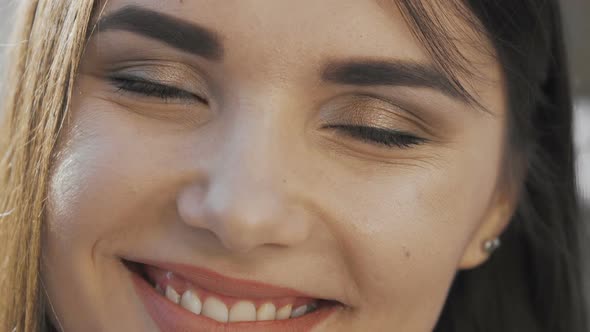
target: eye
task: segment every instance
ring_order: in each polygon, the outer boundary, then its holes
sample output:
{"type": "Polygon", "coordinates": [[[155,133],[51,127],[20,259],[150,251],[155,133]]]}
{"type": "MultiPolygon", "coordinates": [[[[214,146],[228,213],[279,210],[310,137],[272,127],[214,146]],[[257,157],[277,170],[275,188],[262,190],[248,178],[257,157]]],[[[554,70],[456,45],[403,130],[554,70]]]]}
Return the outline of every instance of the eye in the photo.
{"type": "Polygon", "coordinates": [[[343,125],[329,125],[323,128],[334,129],[348,136],[370,144],[391,148],[408,148],[425,143],[427,140],[405,132],[367,126],[343,125]]]}
{"type": "Polygon", "coordinates": [[[200,96],[182,89],[137,77],[127,76],[114,76],[109,78],[112,84],[121,92],[128,92],[147,97],[155,97],[163,100],[168,103],[172,100],[176,100],[202,103],[208,106],[208,101],[204,98],[200,96]]]}

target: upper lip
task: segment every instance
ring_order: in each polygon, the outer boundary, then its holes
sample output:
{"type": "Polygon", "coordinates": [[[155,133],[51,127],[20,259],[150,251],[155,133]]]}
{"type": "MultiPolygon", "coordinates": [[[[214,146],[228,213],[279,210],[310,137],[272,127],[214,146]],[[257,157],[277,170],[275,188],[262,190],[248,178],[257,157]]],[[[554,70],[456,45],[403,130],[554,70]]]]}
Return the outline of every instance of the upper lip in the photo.
{"type": "MultiPolygon", "coordinates": [[[[200,267],[178,263],[174,263],[151,261],[146,260],[140,261],[134,261],[138,263],[155,267],[162,270],[169,271],[188,281],[196,285],[212,292],[227,296],[248,298],[294,297],[320,299],[319,297],[286,287],[273,285],[259,281],[240,279],[226,276],[212,270],[200,267]]],[[[338,302],[330,299],[322,299],[338,302]]]]}

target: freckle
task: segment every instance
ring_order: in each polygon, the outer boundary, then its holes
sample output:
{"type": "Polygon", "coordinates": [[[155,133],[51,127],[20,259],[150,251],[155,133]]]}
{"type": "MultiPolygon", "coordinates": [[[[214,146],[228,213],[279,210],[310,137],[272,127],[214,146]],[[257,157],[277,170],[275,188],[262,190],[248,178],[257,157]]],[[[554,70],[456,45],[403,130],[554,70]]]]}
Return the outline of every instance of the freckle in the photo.
{"type": "Polygon", "coordinates": [[[411,255],[411,252],[407,249],[409,248],[403,247],[403,252],[404,250],[405,257],[409,259],[411,255]]]}

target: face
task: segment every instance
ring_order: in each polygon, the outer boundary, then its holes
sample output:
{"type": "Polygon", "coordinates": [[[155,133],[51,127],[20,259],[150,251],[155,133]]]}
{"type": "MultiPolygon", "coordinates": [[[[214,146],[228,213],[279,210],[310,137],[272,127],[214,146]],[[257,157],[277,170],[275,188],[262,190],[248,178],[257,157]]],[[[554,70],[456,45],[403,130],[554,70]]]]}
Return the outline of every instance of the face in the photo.
{"type": "MultiPolygon", "coordinates": [[[[228,327],[228,331],[268,330],[359,331],[430,331],[435,324],[456,271],[483,263],[482,242],[499,234],[509,218],[501,183],[505,138],[505,101],[499,66],[492,58],[457,44],[482,76],[465,84],[486,111],[456,95],[392,3],[372,0],[278,1],[214,1],[110,0],[88,45],[75,84],[70,113],[53,163],[43,245],[43,276],[55,324],[65,330],[138,331],[177,330],[211,331],[228,327]]],[[[476,49],[488,46],[482,39],[476,49]]]]}

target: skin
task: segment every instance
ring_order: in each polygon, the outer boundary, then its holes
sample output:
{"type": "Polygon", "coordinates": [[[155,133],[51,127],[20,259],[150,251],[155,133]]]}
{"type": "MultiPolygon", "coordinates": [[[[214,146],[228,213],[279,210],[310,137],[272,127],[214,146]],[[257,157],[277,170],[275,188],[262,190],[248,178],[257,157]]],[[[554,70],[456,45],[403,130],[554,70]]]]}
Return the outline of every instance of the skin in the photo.
{"type": "Polygon", "coordinates": [[[155,327],[134,290],[127,270],[119,263],[122,256],[202,266],[233,277],[262,281],[341,301],[346,308],[318,327],[318,331],[375,331],[392,326],[397,331],[430,331],[435,324],[456,271],[477,266],[487,260],[481,243],[500,234],[510,217],[514,203],[502,180],[505,139],[505,98],[499,64],[484,55],[461,46],[485,79],[470,81],[469,88],[488,112],[435,90],[421,87],[359,86],[323,82],[320,76],[322,64],[332,60],[365,58],[385,60],[403,59],[423,63],[431,62],[394,6],[370,0],[240,1],[138,1],[110,0],[105,8],[105,14],[134,3],[214,30],[223,39],[223,61],[213,61],[182,52],[163,43],[123,31],[104,31],[91,38],[76,81],[70,116],[61,137],[52,171],[43,247],[43,277],[55,324],[66,331],[156,331],[155,327]],[[210,105],[192,101],[151,97],[118,90],[107,77],[129,62],[135,72],[205,97],[210,105]],[[402,130],[429,141],[410,147],[389,147],[360,140],[337,130],[325,128],[326,123],[351,123],[402,130]]]}

